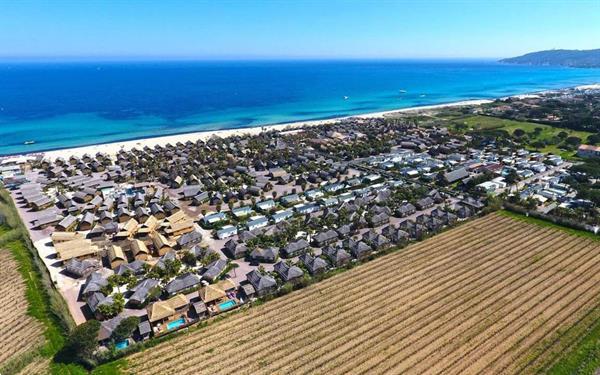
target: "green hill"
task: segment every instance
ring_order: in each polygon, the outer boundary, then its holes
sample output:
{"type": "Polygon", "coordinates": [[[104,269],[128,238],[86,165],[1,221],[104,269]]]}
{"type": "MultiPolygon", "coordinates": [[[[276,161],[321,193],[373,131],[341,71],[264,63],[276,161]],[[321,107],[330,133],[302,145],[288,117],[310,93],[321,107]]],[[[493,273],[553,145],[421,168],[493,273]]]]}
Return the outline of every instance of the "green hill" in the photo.
{"type": "Polygon", "coordinates": [[[561,66],[587,68],[595,68],[600,67],[600,49],[588,50],[549,50],[529,53],[521,56],[503,59],[499,62],[506,63],[531,65],[554,66],[561,66]]]}

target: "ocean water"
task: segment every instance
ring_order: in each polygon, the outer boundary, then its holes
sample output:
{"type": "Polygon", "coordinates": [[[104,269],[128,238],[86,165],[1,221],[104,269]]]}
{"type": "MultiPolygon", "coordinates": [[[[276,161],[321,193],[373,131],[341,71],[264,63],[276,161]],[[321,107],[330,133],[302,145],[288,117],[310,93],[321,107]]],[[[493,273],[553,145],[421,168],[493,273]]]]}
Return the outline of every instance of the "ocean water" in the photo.
{"type": "Polygon", "coordinates": [[[278,123],[326,118],[471,99],[492,98],[543,90],[600,82],[600,69],[581,69],[508,65],[487,61],[266,61],[224,62],[88,62],[66,63],[0,63],[0,155],[39,151],[132,139],[215,129],[252,127],[278,123]],[[35,144],[24,145],[27,140],[35,144]]]}

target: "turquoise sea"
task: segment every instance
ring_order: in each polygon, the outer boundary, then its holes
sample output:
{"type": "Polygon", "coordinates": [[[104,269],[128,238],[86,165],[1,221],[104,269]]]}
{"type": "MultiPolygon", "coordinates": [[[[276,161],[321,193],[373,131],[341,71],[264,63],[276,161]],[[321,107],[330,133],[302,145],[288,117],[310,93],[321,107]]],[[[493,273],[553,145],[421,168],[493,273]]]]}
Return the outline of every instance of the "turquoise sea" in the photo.
{"type": "Polygon", "coordinates": [[[600,82],[600,69],[581,69],[508,65],[479,60],[393,61],[270,61],[142,62],[78,62],[28,63],[0,62],[0,155],[31,152],[141,138],[216,129],[252,127],[278,123],[327,118],[370,112],[472,99],[491,98],[600,82]]]}

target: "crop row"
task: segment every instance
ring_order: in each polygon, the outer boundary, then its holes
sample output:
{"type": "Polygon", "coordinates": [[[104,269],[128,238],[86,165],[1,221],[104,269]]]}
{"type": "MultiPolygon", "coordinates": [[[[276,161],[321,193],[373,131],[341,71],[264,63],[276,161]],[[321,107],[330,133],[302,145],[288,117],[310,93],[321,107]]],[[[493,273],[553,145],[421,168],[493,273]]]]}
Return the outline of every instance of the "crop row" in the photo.
{"type": "MultiPolygon", "coordinates": [[[[222,339],[215,342],[213,339],[213,335],[202,335],[203,340],[221,351],[223,348],[220,341],[226,341],[230,336],[231,333],[237,337],[244,337],[244,331],[254,332],[256,336],[260,336],[263,340],[262,332],[257,332],[256,330],[257,326],[265,328],[270,328],[270,330],[277,330],[277,327],[273,324],[283,323],[285,324],[287,319],[295,319],[293,314],[288,314],[285,312],[274,308],[270,308],[265,315],[259,318],[258,319],[260,324],[248,325],[244,323],[237,326],[235,331],[229,332],[221,330],[211,332],[218,335],[216,337],[222,339]],[[276,320],[272,319],[277,316],[284,317],[286,318],[276,320]],[[268,315],[275,315],[274,317],[268,315]]],[[[331,299],[331,295],[328,295],[320,291],[317,293],[312,293],[309,295],[308,302],[304,301],[307,307],[314,304],[314,297],[324,296],[323,300],[331,299]]],[[[426,266],[430,267],[432,255],[428,251],[423,261],[426,266]]],[[[361,283],[356,282],[356,280],[346,278],[348,284],[354,284],[355,288],[361,288],[361,283]]],[[[382,269],[373,268],[375,272],[371,272],[369,276],[381,276],[382,269]]],[[[355,289],[342,289],[350,295],[355,294],[355,289]]],[[[176,344],[183,344],[184,348],[186,345],[189,349],[190,346],[188,342],[179,342],[176,344]]],[[[339,281],[335,283],[338,288],[342,286],[339,279],[335,278],[339,281]]],[[[361,280],[368,276],[366,273],[361,273],[361,280]]],[[[335,301],[341,301],[341,296],[337,295],[335,297],[335,301]]],[[[474,233],[472,233],[472,238],[477,237],[478,242],[480,237],[474,233]]],[[[231,344],[236,345],[235,340],[229,340],[231,344]]],[[[462,236],[461,241],[465,240],[469,237],[462,236]]],[[[306,319],[304,319],[302,324],[307,324],[306,319]]],[[[174,353],[180,353],[177,349],[174,353]]],[[[292,312],[299,310],[297,309],[293,309],[292,312]]],[[[449,242],[445,243],[449,245],[449,242]]],[[[354,271],[348,272],[353,273],[354,271]]],[[[409,252],[413,253],[414,251],[409,252]]],[[[190,337],[190,339],[194,339],[190,337]]]]}

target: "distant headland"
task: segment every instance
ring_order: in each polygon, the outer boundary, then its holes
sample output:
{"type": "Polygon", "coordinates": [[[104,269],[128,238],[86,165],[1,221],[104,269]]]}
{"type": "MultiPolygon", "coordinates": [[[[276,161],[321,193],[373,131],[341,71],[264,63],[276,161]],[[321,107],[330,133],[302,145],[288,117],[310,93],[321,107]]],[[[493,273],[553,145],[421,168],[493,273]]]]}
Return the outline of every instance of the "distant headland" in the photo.
{"type": "Polygon", "coordinates": [[[548,50],[529,53],[519,56],[500,60],[500,62],[505,63],[529,65],[548,66],[561,66],[583,68],[600,68],[600,49],[586,50],[576,50],[556,49],[554,50],[548,50]]]}

